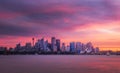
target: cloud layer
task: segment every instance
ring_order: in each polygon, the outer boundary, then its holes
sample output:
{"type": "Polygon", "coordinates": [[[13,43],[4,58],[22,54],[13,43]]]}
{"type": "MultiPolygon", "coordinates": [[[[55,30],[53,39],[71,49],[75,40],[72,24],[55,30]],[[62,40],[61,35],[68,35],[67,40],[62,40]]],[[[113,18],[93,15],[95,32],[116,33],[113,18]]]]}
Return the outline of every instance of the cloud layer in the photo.
{"type": "MultiPolygon", "coordinates": [[[[119,32],[120,24],[119,26],[120,12],[120,1],[118,0],[35,0],[37,1],[29,0],[22,0],[18,1],[14,0],[1,0],[0,3],[0,34],[1,38],[9,36],[16,37],[27,37],[25,38],[36,36],[34,37],[46,36],[44,37],[51,36],[56,36],[63,39],[65,42],[68,41],[78,40],[85,41],[90,40],[88,41],[99,42],[110,41],[112,40],[107,40],[105,36],[113,36],[115,37],[110,37],[107,39],[116,39],[120,40],[120,38],[116,36],[120,36],[119,32]],[[105,41],[101,41],[98,39],[101,39],[105,41]],[[95,40],[92,40],[92,38],[95,38],[95,40]]],[[[115,42],[119,42],[117,41],[112,41],[115,42]]]]}

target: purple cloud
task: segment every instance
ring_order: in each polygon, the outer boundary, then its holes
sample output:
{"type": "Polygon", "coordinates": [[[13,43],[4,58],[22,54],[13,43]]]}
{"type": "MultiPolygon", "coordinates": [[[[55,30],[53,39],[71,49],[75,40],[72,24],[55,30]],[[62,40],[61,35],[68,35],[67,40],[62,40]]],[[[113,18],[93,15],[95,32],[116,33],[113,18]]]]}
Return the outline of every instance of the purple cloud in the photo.
{"type": "Polygon", "coordinates": [[[14,0],[3,0],[1,1],[0,2],[0,27],[0,35],[9,35],[16,36],[14,35],[23,36],[30,36],[36,34],[44,35],[46,33],[54,35],[54,34],[59,33],[65,32],[69,32],[73,30],[77,27],[84,26],[88,25],[89,23],[93,23],[93,26],[95,22],[100,23],[112,21],[118,19],[120,14],[117,12],[120,12],[118,9],[113,9],[118,6],[116,1],[110,0],[112,1],[104,0],[35,0],[37,1],[29,0],[22,0],[18,1],[14,0]]]}

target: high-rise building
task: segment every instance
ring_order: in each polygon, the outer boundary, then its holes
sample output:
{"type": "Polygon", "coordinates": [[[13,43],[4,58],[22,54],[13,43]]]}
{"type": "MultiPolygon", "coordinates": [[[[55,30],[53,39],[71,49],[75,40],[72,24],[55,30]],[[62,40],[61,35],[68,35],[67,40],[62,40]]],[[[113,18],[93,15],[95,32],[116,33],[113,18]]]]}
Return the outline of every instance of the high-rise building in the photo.
{"type": "Polygon", "coordinates": [[[47,52],[48,50],[48,41],[47,39],[44,43],[44,51],[47,52]]]}
{"type": "Polygon", "coordinates": [[[82,46],[81,42],[77,42],[76,45],[76,53],[80,54],[81,48],[82,50],[82,46]]]}
{"type": "Polygon", "coordinates": [[[44,51],[44,50],[46,47],[45,43],[44,38],[40,39],[35,43],[35,47],[37,51],[38,50],[41,51],[39,50],[43,51],[44,51]]]}
{"type": "Polygon", "coordinates": [[[57,39],[56,40],[57,51],[60,51],[60,41],[61,40],[57,39]]]}
{"type": "Polygon", "coordinates": [[[75,51],[75,44],[76,43],[72,42],[70,44],[70,52],[74,53],[75,51]]]}
{"type": "Polygon", "coordinates": [[[67,45],[66,50],[66,52],[70,52],[70,47],[71,46],[67,45]]]}
{"type": "Polygon", "coordinates": [[[82,43],[81,45],[81,49],[80,53],[83,54],[85,53],[86,46],[84,46],[86,45],[82,43]]]}
{"type": "Polygon", "coordinates": [[[55,37],[52,37],[51,40],[51,45],[52,51],[56,51],[57,50],[56,45],[56,41],[55,37]]]}
{"type": "Polygon", "coordinates": [[[64,42],[63,44],[62,42],[61,52],[65,52],[66,47],[64,42]]]}
{"type": "Polygon", "coordinates": [[[40,41],[41,48],[42,52],[44,49],[44,39],[43,37],[40,41]]]}
{"type": "Polygon", "coordinates": [[[36,51],[40,51],[41,49],[41,41],[39,39],[35,44],[35,49],[36,51]]]}
{"type": "Polygon", "coordinates": [[[48,44],[46,40],[45,42],[43,37],[41,40],[41,50],[45,52],[47,48],[47,44],[48,44]]]}
{"type": "Polygon", "coordinates": [[[51,52],[53,51],[51,45],[51,43],[48,43],[47,47],[49,48],[51,52]]]}
{"type": "Polygon", "coordinates": [[[50,45],[48,42],[48,40],[45,41],[45,47],[47,47],[43,50],[46,52],[51,52],[50,45]]]}

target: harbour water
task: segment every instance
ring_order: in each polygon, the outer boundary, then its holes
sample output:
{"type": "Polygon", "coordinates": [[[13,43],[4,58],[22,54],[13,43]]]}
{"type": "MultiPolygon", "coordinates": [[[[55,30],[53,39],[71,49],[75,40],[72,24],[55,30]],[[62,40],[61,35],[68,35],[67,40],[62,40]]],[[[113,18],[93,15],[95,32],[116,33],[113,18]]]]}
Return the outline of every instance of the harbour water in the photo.
{"type": "Polygon", "coordinates": [[[86,55],[82,56],[84,55],[9,55],[7,56],[0,56],[0,73],[120,73],[120,56],[110,56],[100,55],[96,56],[86,55]]]}

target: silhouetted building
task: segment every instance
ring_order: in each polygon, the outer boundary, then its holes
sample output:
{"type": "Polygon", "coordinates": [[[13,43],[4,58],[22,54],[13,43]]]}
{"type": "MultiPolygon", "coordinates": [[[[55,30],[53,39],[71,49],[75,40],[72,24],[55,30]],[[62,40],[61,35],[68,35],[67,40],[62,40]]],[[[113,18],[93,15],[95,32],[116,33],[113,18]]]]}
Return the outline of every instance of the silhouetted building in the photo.
{"type": "Polygon", "coordinates": [[[97,47],[94,49],[96,54],[99,53],[100,49],[99,51],[99,47],[97,47]]]}
{"type": "Polygon", "coordinates": [[[43,37],[40,41],[41,50],[44,51],[45,47],[45,44],[44,39],[43,37]]]}
{"type": "Polygon", "coordinates": [[[66,47],[64,42],[63,44],[62,42],[61,52],[65,52],[66,47]]]}
{"type": "Polygon", "coordinates": [[[91,42],[89,42],[86,44],[84,44],[80,42],[75,42],[77,43],[73,42],[70,42],[69,45],[66,46],[65,43],[62,43],[62,45],[60,39],[57,39],[54,37],[51,38],[51,43],[48,42],[48,40],[44,40],[44,38],[40,39],[36,42],[34,42],[34,38],[32,38],[32,43],[29,42],[24,45],[25,46],[21,46],[21,45],[20,43],[16,44],[16,47],[15,48],[11,48],[8,50],[4,47],[0,47],[0,54],[6,54],[4,53],[8,52],[12,54],[18,54],[16,53],[21,54],[32,54],[30,53],[34,54],[32,53],[37,54],[48,54],[46,53],[53,54],[60,54],[64,53],[68,54],[72,53],[73,54],[101,54],[98,47],[94,48],[91,42]]]}
{"type": "Polygon", "coordinates": [[[51,47],[54,53],[55,52],[57,51],[56,41],[55,37],[52,37],[51,40],[51,47]]]}
{"type": "Polygon", "coordinates": [[[48,41],[47,39],[44,43],[44,52],[47,52],[51,50],[48,48],[48,41]]]}
{"type": "Polygon", "coordinates": [[[0,54],[5,54],[7,51],[7,47],[0,47],[0,54]]]}
{"type": "Polygon", "coordinates": [[[48,43],[48,47],[52,53],[52,47],[51,43],[48,43]]]}
{"type": "Polygon", "coordinates": [[[19,42],[17,45],[16,43],[15,51],[17,51],[21,50],[21,44],[19,42]]]}
{"type": "Polygon", "coordinates": [[[67,45],[66,50],[66,52],[70,52],[70,47],[71,46],[67,45]]]}
{"type": "Polygon", "coordinates": [[[81,42],[77,42],[76,45],[76,53],[80,54],[81,48],[82,50],[82,46],[81,42]]]}
{"type": "Polygon", "coordinates": [[[74,53],[75,51],[75,44],[76,43],[72,42],[70,44],[70,52],[74,53]]]}
{"type": "Polygon", "coordinates": [[[86,45],[82,43],[81,48],[82,46],[80,53],[80,54],[84,54],[85,53],[86,45]]]}
{"type": "Polygon", "coordinates": [[[41,49],[41,41],[39,40],[35,43],[35,47],[34,45],[36,51],[39,52],[41,49]]]}
{"type": "Polygon", "coordinates": [[[56,40],[57,51],[60,51],[60,41],[61,40],[57,39],[56,40]]]}
{"type": "Polygon", "coordinates": [[[31,48],[32,47],[31,43],[26,43],[25,47],[27,48],[31,48]]]}

